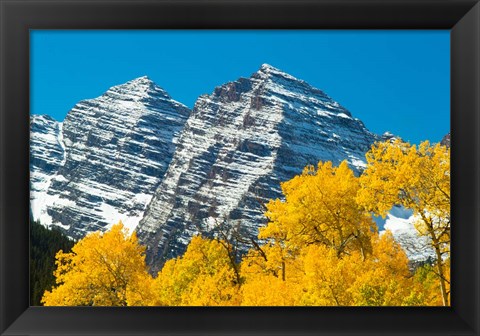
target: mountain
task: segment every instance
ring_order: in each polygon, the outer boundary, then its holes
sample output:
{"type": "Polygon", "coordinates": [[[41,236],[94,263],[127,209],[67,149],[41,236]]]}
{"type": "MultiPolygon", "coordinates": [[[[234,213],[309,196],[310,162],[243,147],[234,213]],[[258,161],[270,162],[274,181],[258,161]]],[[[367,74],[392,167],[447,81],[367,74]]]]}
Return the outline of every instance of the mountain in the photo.
{"type": "Polygon", "coordinates": [[[30,127],[31,131],[30,142],[30,191],[31,208],[34,218],[39,219],[44,205],[48,188],[52,178],[63,164],[65,157],[65,151],[62,136],[62,124],[56,121],[48,115],[32,115],[30,119],[30,127]]]}
{"type": "Polygon", "coordinates": [[[401,246],[404,250],[408,258],[412,262],[421,262],[430,259],[435,260],[435,253],[431,245],[431,239],[427,236],[420,236],[415,226],[416,218],[412,210],[404,208],[403,206],[394,206],[385,217],[385,219],[377,217],[375,220],[379,228],[380,235],[386,230],[391,231],[394,238],[401,246]]]}
{"type": "Polygon", "coordinates": [[[264,215],[264,204],[270,199],[281,197],[280,182],[288,180],[301,172],[306,165],[316,165],[319,160],[332,162],[336,165],[345,159],[358,174],[365,165],[365,153],[378,137],[367,130],[361,121],[353,117],[350,112],[321,91],[298,79],[269,65],[265,64],[249,78],[242,78],[215,88],[212,94],[199,97],[179,137],[176,151],[163,180],[158,187],[137,228],[140,241],[147,246],[147,258],[150,264],[160,265],[163,260],[176,256],[184,250],[192,236],[198,233],[213,234],[219,229],[230,235],[232,229],[239,228],[243,236],[256,237],[258,227],[266,222],[264,215]]]}
{"type": "MultiPolygon", "coordinates": [[[[269,65],[265,64],[248,78],[242,78],[215,88],[211,94],[199,96],[192,111],[172,98],[149,78],[142,77],[111,88],[100,97],[79,102],[68,114],[63,122],[58,122],[48,116],[32,115],[31,120],[31,204],[33,217],[44,225],[60,227],[68,236],[77,239],[92,231],[107,229],[121,219],[131,230],[136,229],[141,242],[146,245],[148,262],[158,268],[167,259],[181,254],[193,235],[238,234],[248,239],[257,237],[257,229],[266,222],[264,205],[268,200],[282,197],[280,183],[300,173],[307,164],[315,165],[320,161],[332,161],[336,165],[345,159],[358,175],[365,165],[365,153],[375,140],[390,141],[398,137],[388,132],[380,136],[374,135],[346,109],[322,92],[305,82],[269,65]]],[[[406,250],[411,260],[425,259],[432,254],[427,242],[417,235],[413,225],[414,215],[402,208],[393,208],[385,219],[376,219],[380,230],[389,229],[406,250]]],[[[449,140],[448,134],[442,142],[449,140]]]]}
{"type": "Polygon", "coordinates": [[[450,131],[449,133],[445,135],[442,139],[440,143],[445,146],[448,147],[452,146],[451,145],[451,138],[450,131]]]}
{"type": "Polygon", "coordinates": [[[62,125],[44,116],[32,116],[31,170],[35,173],[32,177],[32,197],[37,199],[32,202],[34,219],[46,224],[60,226],[70,237],[80,238],[89,232],[107,228],[121,219],[128,228],[134,229],[143,215],[145,209],[172,159],[177,143],[177,138],[191,112],[188,108],[172,99],[166,92],[146,77],[141,77],[124,84],[112,87],[100,97],[79,102],[67,115],[62,125]],[[44,152],[44,138],[49,152],[44,152]],[[44,163],[50,161],[50,156],[54,158],[50,165],[44,163]]]}

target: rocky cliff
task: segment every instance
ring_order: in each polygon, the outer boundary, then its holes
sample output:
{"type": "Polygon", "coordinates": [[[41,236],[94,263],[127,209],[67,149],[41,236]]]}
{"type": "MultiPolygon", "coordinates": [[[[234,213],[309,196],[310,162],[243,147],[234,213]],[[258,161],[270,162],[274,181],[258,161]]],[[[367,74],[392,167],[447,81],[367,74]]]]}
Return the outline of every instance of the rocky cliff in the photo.
{"type": "MultiPolygon", "coordinates": [[[[56,127],[58,145],[54,141],[50,147],[54,148],[59,159],[54,162],[57,168],[50,170],[52,176],[45,183],[43,196],[34,212],[35,219],[40,219],[42,223],[60,226],[73,238],[83,237],[87,232],[106,229],[121,219],[127,227],[134,229],[143,215],[145,209],[169,165],[175,151],[178,137],[190,112],[185,106],[175,101],[162,89],[146,77],[141,77],[121,85],[112,87],[100,97],[79,102],[67,115],[61,127],[56,127]]],[[[38,171],[39,162],[47,153],[42,154],[34,140],[39,137],[37,123],[32,122],[32,171],[38,171]]],[[[37,184],[33,179],[33,190],[38,189],[37,184]]],[[[39,117],[33,117],[34,122],[39,117]]]]}
{"type": "Polygon", "coordinates": [[[147,254],[150,263],[157,263],[182,253],[192,236],[198,233],[213,234],[220,228],[230,233],[232,228],[241,230],[243,236],[256,237],[258,227],[266,222],[264,215],[264,204],[270,199],[281,197],[280,184],[301,172],[306,165],[315,165],[321,160],[338,164],[345,159],[355,171],[359,172],[365,164],[364,155],[377,137],[366,129],[362,122],[352,116],[350,112],[320,90],[303,81],[264,63],[260,69],[248,78],[242,78],[215,88],[213,94],[200,96],[178,140],[177,149],[163,180],[157,189],[137,229],[141,241],[148,246],[147,254]]]}

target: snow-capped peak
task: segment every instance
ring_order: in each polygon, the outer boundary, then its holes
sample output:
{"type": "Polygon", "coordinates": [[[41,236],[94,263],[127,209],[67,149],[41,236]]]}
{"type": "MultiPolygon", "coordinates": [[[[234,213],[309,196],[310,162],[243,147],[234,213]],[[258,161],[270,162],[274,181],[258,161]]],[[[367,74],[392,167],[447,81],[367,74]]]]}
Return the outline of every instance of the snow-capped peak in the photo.
{"type": "Polygon", "coordinates": [[[269,200],[281,197],[280,182],[288,180],[300,173],[306,165],[316,165],[320,161],[331,161],[336,165],[345,160],[358,172],[365,166],[364,154],[375,140],[375,136],[369,132],[361,122],[352,118],[349,112],[318,89],[268,64],[263,64],[258,71],[248,78],[243,77],[217,87],[211,95],[203,95],[197,100],[194,110],[178,139],[179,146],[175,153],[164,177],[137,228],[137,233],[141,242],[148,247],[147,258],[151,264],[160,265],[159,261],[177,256],[184,250],[192,236],[199,232],[211,234],[215,231],[214,223],[226,221],[225,225],[238,225],[252,237],[256,237],[258,226],[265,224],[263,205],[269,200]]]}
{"type": "Polygon", "coordinates": [[[70,237],[79,238],[88,232],[107,228],[121,219],[128,228],[135,228],[166,170],[175,150],[176,140],[190,112],[188,108],[170,98],[168,94],[147,77],[143,76],[110,88],[106,93],[94,99],[79,101],[67,115],[63,124],[38,118],[32,118],[32,149],[31,153],[32,189],[32,211],[35,219],[40,219],[43,224],[52,224],[63,228],[70,237]]]}
{"type": "Polygon", "coordinates": [[[56,122],[56,120],[52,117],[48,115],[39,115],[35,114],[31,116],[31,121],[34,122],[40,122],[38,123],[45,122],[56,122]]]}
{"type": "Polygon", "coordinates": [[[146,84],[155,83],[146,75],[136,78],[131,80],[126,83],[126,84],[131,83],[144,83],[146,84]]]}
{"type": "Polygon", "coordinates": [[[163,91],[165,91],[158,86],[158,85],[147,76],[143,76],[131,80],[126,82],[126,83],[115,86],[110,89],[113,89],[118,87],[131,89],[136,90],[142,90],[155,88],[160,89],[163,91]]]}
{"type": "Polygon", "coordinates": [[[275,76],[286,78],[286,79],[296,81],[303,82],[303,81],[269,64],[265,63],[263,64],[262,64],[260,68],[253,76],[259,76],[266,79],[275,76]]]}
{"type": "Polygon", "coordinates": [[[280,72],[282,71],[277,68],[276,68],[269,64],[265,63],[263,63],[260,68],[261,71],[273,71],[280,72]]]}
{"type": "Polygon", "coordinates": [[[104,96],[113,100],[124,100],[132,102],[142,102],[160,99],[173,102],[177,105],[187,109],[185,105],[173,100],[169,94],[166,91],[147,76],[143,76],[131,80],[123,84],[114,86],[108,89],[104,96]]]}

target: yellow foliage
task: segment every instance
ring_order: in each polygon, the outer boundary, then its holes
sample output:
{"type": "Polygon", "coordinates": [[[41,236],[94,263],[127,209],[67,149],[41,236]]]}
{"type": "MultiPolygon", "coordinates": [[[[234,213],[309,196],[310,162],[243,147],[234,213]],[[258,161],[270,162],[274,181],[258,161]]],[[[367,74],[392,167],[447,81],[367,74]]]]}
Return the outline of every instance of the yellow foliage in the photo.
{"type": "MultiPolygon", "coordinates": [[[[241,271],[244,281],[242,288],[242,305],[253,306],[257,305],[264,306],[298,305],[303,306],[396,306],[409,304],[408,297],[413,295],[414,281],[408,267],[408,260],[403,250],[393,239],[389,231],[380,236],[376,232],[370,235],[372,251],[366,258],[360,251],[353,251],[339,257],[336,250],[323,244],[312,244],[301,249],[296,257],[283,258],[279,252],[280,248],[274,244],[262,246],[262,253],[252,250],[243,258],[241,271]]],[[[423,289],[417,286],[419,290],[423,289]]]]}
{"type": "Polygon", "coordinates": [[[260,251],[252,249],[248,253],[242,260],[241,267],[241,272],[243,281],[242,286],[242,305],[247,306],[288,306],[295,305],[297,299],[300,294],[299,280],[302,270],[301,260],[291,255],[285,254],[285,250],[277,244],[267,244],[262,246],[260,251]]]}
{"type": "Polygon", "coordinates": [[[54,273],[57,286],[50,291],[45,292],[42,302],[48,306],[125,306],[130,302],[141,303],[139,299],[135,299],[130,293],[138,293],[142,292],[147,295],[144,289],[145,281],[148,276],[144,258],[144,247],[140,246],[135,234],[130,235],[120,222],[119,224],[113,226],[110,231],[103,233],[96,232],[88,235],[77,243],[72,249],[71,253],[58,252],[56,256],[56,263],[57,267],[54,273]]]}
{"type": "Polygon", "coordinates": [[[316,244],[321,244],[334,249],[339,257],[354,250],[358,250],[365,254],[370,251],[369,238],[370,232],[375,231],[376,227],[369,213],[365,212],[363,208],[357,204],[356,199],[360,186],[358,179],[344,160],[339,167],[333,167],[331,162],[319,163],[317,170],[310,166],[305,169],[301,175],[297,176],[281,185],[285,201],[276,200],[268,202],[266,215],[269,219],[268,225],[260,230],[259,238],[282,241],[287,249],[294,251],[307,245],[316,244]]]}
{"type": "MultiPolygon", "coordinates": [[[[332,305],[353,306],[363,305],[384,306],[413,305],[434,305],[439,304],[430,292],[435,287],[431,281],[424,285],[415,279],[409,268],[408,259],[398,243],[394,241],[390,231],[379,236],[371,217],[372,204],[366,204],[366,196],[371,197],[368,201],[384,211],[391,209],[392,204],[375,203],[378,195],[362,194],[364,190],[369,188],[365,178],[356,178],[345,162],[334,168],[331,163],[319,163],[317,171],[312,167],[307,167],[302,174],[281,185],[286,200],[271,200],[267,205],[268,225],[260,230],[259,238],[270,242],[260,247],[261,251],[251,250],[243,260],[241,269],[245,282],[242,288],[244,305],[313,305],[328,306],[332,305]],[[283,291],[283,295],[262,290],[261,283],[272,285],[277,291],[283,291]]],[[[401,163],[397,151],[402,152],[396,147],[387,152],[387,161],[393,164],[390,177],[394,180],[393,185],[397,185],[404,180],[395,177],[395,167],[401,163]]],[[[409,184],[418,179],[411,167],[401,167],[402,174],[409,177],[409,184]]],[[[422,145],[420,151],[425,156],[429,146],[422,145]]],[[[390,201],[399,200],[398,192],[391,195],[390,201]]],[[[380,190],[388,195],[389,190],[377,186],[380,190]]],[[[407,152],[412,156],[415,152],[409,148],[407,152]]],[[[386,176],[379,176],[384,184],[386,176]]],[[[440,154],[444,149],[436,147],[440,154]]],[[[374,185],[380,182],[371,180],[374,185]]]]}
{"type": "Polygon", "coordinates": [[[302,280],[302,285],[303,289],[299,304],[302,305],[325,306],[346,306],[352,304],[352,297],[348,289],[355,279],[357,268],[355,263],[360,263],[361,259],[358,252],[338,258],[335,250],[323,245],[313,245],[308,247],[303,251],[302,256],[304,263],[304,276],[302,280]]]}
{"type": "Polygon", "coordinates": [[[155,288],[157,296],[162,304],[175,306],[179,305],[200,306],[239,305],[239,286],[235,272],[234,266],[229,258],[227,249],[221,242],[215,239],[205,239],[198,236],[192,239],[184,255],[181,257],[167,261],[155,281],[155,288]]]}
{"type": "Polygon", "coordinates": [[[443,304],[448,306],[449,284],[446,278],[450,271],[449,266],[444,261],[449,258],[450,248],[450,149],[439,144],[433,146],[427,141],[415,146],[398,140],[392,143],[377,143],[367,154],[367,168],[360,178],[361,188],[358,194],[357,201],[368,209],[384,217],[393,205],[400,204],[407,208],[412,209],[417,219],[415,226],[419,234],[429,236],[436,255],[436,265],[440,283],[440,289],[443,299],[443,304]]]}
{"type": "Polygon", "coordinates": [[[413,279],[413,286],[410,288],[411,292],[405,299],[403,304],[411,306],[439,306],[443,305],[441,292],[439,290],[440,286],[440,282],[435,270],[435,267],[429,264],[418,267],[416,270],[413,279]]]}
{"type": "Polygon", "coordinates": [[[373,252],[371,257],[363,263],[358,271],[356,279],[349,290],[352,294],[354,300],[352,305],[367,306],[399,306],[404,304],[405,297],[410,295],[413,286],[413,282],[411,274],[408,268],[408,260],[406,254],[401,248],[399,244],[394,241],[392,234],[388,231],[382,235],[372,237],[373,245],[373,252]]]}
{"type": "Polygon", "coordinates": [[[243,299],[241,304],[244,306],[291,306],[295,305],[296,296],[296,292],[291,283],[283,280],[273,275],[263,274],[249,279],[242,287],[242,293],[243,299]]]}
{"type": "Polygon", "coordinates": [[[159,306],[164,305],[163,303],[157,295],[155,288],[155,284],[154,279],[150,274],[146,273],[138,274],[138,278],[134,282],[138,285],[132,286],[128,286],[126,292],[126,300],[127,306],[159,306]]]}
{"type": "Polygon", "coordinates": [[[306,248],[302,254],[304,265],[303,294],[300,305],[341,306],[383,306],[402,305],[405,297],[409,294],[413,283],[408,268],[408,261],[404,252],[397,243],[395,243],[390,233],[386,232],[381,237],[376,234],[371,235],[373,249],[371,254],[365,259],[358,250],[339,258],[333,249],[320,245],[313,245],[306,248]]]}
{"type": "Polygon", "coordinates": [[[450,214],[450,149],[439,144],[432,146],[426,141],[417,146],[402,142],[398,140],[393,143],[377,143],[366,155],[368,165],[360,180],[363,187],[359,193],[358,201],[382,216],[386,214],[394,204],[401,204],[430,219],[428,220],[441,218],[446,220],[449,226],[450,214]]]}
{"type": "Polygon", "coordinates": [[[120,222],[108,232],[89,234],[74,246],[71,253],[59,252],[56,257],[56,287],[44,293],[43,302],[47,305],[142,306],[146,305],[191,306],[293,306],[297,305],[336,306],[374,306],[441,305],[449,302],[450,274],[449,243],[450,237],[450,150],[440,145],[432,146],[426,142],[417,147],[399,141],[392,143],[377,143],[367,155],[367,168],[360,177],[356,177],[345,161],[335,168],[331,162],[320,162],[316,169],[310,165],[299,175],[281,185],[285,200],[271,200],[267,205],[268,224],[259,230],[259,238],[264,241],[247,252],[239,265],[232,253],[232,245],[225,240],[194,237],[182,256],[167,261],[155,279],[147,273],[144,256],[145,248],[139,245],[135,234],[129,235],[120,222]],[[388,231],[380,236],[372,219],[372,212],[384,216],[397,203],[413,210],[419,219],[416,226],[420,234],[428,235],[437,254],[436,264],[419,266],[413,273],[409,268],[409,262],[403,250],[388,231]]]}

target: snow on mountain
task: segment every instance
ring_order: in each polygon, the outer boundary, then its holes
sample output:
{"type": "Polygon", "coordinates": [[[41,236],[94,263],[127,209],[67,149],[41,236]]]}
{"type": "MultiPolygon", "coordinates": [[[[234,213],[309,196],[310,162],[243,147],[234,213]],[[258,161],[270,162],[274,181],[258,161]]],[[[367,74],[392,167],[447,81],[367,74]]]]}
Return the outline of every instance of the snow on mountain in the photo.
{"type": "MultiPolygon", "coordinates": [[[[162,89],[145,76],[111,88],[100,97],[79,102],[68,114],[62,124],[47,116],[31,116],[31,204],[33,217],[46,225],[60,226],[70,237],[80,238],[90,231],[105,230],[121,219],[131,230],[136,229],[142,243],[146,245],[148,262],[157,268],[167,259],[182,253],[192,236],[198,233],[214,235],[220,227],[225,231],[235,229],[245,236],[256,237],[258,227],[266,222],[264,205],[269,199],[281,198],[280,183],[300,173],[307,164],[315,165],[320,161],[332,161],[336,166],[344,159],[359,174],[365,166],[365,154],[375,140],[395,140],[395,135],[387,132],[381,136],[374,135],[347,110],[324,93],[305,82],[264,63],[253,75],[217,87],[212,94],[199,96],[192,111],[174,100],[162,89]]],[[[411,212],[395,206],[385,219],[376,218],[380,231],[389,229],[404,248],[411,260],[423,260],[431,255],[427,239],[418,237],[411,212]]]]}
{"type": "Polygon", "coordinates": [[[59,123],[49,116],[45,115],[32,115],[30,122],[31,135],[30,138],[30,197],[32,214],[35,219],[41,219],[42,215],[42,210],[45,206],[43,203],[52,178],[56,173],[59,167],[64,163],[65,153],[63,145],[62,132],[62,123],[59,123]]]}
{"type": "MultiPolygon", "coordinates": [[[[134,229],[143,215],[145,208],[169,165],[177,144],[177,138],[190,112],[188,108],[170,98],[167,93],[146,77],[141,77],[124,84],[112,87],[100,97],[79,102],[67,115],[63,123],[63,127],[57,126],[57,136],[51,136],[52,148],[59,151],[56,168],[53,175],[45,179],[44,185],[38,183],[40,178],[32,179],[32,197],[39,200],[33,202],[34,218],[46,223],[62,227],[69,236],[76,238],[82,237],[88,232],[107,228],[121,219],[128,228],[134,229]],[[62,145],[65,152],[60,156],[62,145]],[[34,194],[37,189],[43,194],[34,194]]],[[[33,162],[41,161],[47,154],[33,149],[31,155],[33,162]]],[[[32,127],[32,139],[40,139],[44,136],[32,127]]],[[[38,171],[37,165],[32,165],[32,171],[38,171]]]]}
{"type": "Polygon", "coordinates": [[[388,130],[381,135],[379,140],[382,141],[386,141],[393,142],[400,139],[400,140],[402,139],[397,136],[396,136],[390,132],[388,130]]]}
{"type": "Polygon", "coordinates": [[[368,131],[360,120],[352,117],[351,113],[320,90],[265,63],[260,69],[249,78],[242,78],[215,88],[212,94],[199,97],[179,139],[177,149],[165,176],[148,207],[137,229],[141,241],[148,247],[147,256],[151,264],[177,255],[182,252],[193,235],[199,232],[212,233],[218,225],[237,226],[246,234],[256,238],[258,227],[265,223],[264,204],[270,199],[281,197],[280,182],[288,180],[300,172],[308,164],[316,165],[319,160],[330,161],[337,165],[343,160],[347,160],[351,167],[359,173],[365,165],[365,153],[377,137],[368,131]]]}
{"type": "Polygon", "coordinates": [[[414,224],[417,219],[413,214],[412,210],[406,209],[401,206],[394,206],[387,215],[385,219],[380,218],[376,218],[376,221],[381,235],[386,229],[392,232],[394,238],[401,246],[406,253],[408,258],[413,262],[426,260],[429,258],[435,259],[435,254],[431,246],[430,239],[426,236],[419,236],[414,224]]]}

